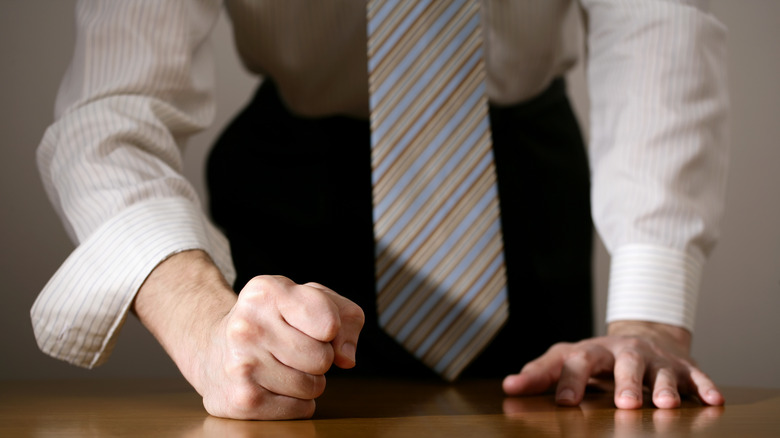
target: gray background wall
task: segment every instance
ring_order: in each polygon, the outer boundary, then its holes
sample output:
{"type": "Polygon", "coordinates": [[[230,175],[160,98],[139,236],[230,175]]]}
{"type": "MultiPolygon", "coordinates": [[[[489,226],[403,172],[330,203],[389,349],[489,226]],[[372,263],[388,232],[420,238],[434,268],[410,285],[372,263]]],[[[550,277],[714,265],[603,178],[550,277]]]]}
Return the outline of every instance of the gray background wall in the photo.
{"type": "MultiPolygon", "coordinates": [[[[733,100],[733,154],[722,239],[705,269],[694,343],[694,356],[720,384],[780,387],[780,172],[776,170],[780,164],[780,90],[780,0],[713,0],[713,11],[730,29],[730,78],[733,100]]],[[[111,361],[97,370],[86,371],[46,357],[37,350],[29,322],[28,310],[41,288],[73,248],[47,200],[35,167],[35,149],[51,119],[56,90],[71,53],[74,39],[73,0],[0,0],[0,198],[0,379],[130,376],[173,376],[179,373],[158,345],[133,317],[129,318],[111,361]]],[[[203,159],[209,145],[230,116],[245,102],[256,82],[241,69],[231,44],[229,28],[223,17],[213,37],[218,50],[218,114],[216,126],[192,139],[186,157],[188,176],[202,192],[203,159]]],[[[597,321],[603,321],[608,258],[601,244],[597,247],[597,321]]],[[[570,76],[571,93],[582,120],[587,120],[587,100],[581,68],[570,76]]],[[[603,333],[603,322],[596,327],[603,333]]]]}

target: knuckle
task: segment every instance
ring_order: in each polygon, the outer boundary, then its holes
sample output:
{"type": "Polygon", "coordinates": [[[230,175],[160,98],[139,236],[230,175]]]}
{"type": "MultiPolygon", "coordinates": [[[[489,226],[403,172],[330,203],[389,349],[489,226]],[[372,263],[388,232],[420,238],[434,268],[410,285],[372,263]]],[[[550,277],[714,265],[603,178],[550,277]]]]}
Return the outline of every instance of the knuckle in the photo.
{"type": "Polygon", "coordinates": [[[645,340],[635,337],[626,337],[621,340],[620,344],[623,350],[646,351],[648,348],[648,344],[645,340]]]}
{"type": "Polygon", "coordinates": [[[279,403],[274,406],[267,406],[264,410],[265,412],[262,419],[273,420],[307,419],[313,416],[315,409],[315,402],[312,400],[307,400],[297,399],[295,400],[288,400],[279,403]]]}
{"type": "Polygon", "coordinates": [[[327,289],[326,287],[319,283],[315,282],[308,282],[304,284],[303,285],[303,286],[320,289],[327,289]]]}
{"type": "Polygon", "coordinates": [[[668,367],[662,367],[655,370],[655,372],[657,381],[660,380],[665,383],[671,382],[676,380],[677,373],[672,368],[668,367]]]}
{"type": "Polygon", "coordinates": [[[323,344],[321,348],[317,348],[309,353],[308,373],[315,375],[322,375],[329,370],[334,360],[335,354],[331,344],[323,344]]]}
{"type": "Polygon", "coordinates": [[[342,314],[342,319],[347,320],[362,328],[365,323],[365,314],[361,307],[356,304],[352,303],[346,306],[342,314]]]}
{"type": "Polygon", "coordinates": [[[341,321],[338,315],[331,312],[326,312],[323,316],[321,329],[323,336],[326,340],[331,340],[335,339],[339,332],[341,328],[341,321]]]}
{"type": "Polygon", "coordinates": [[[265,289],[270,279],[271,278],[267,276],[262,275],[260,276],[256,276],[249,280],[246,285],[244,289],[256,290],[261,289],[265,289]]]}
{"type": "Polygon", "coordinates": [[[647,341],[640,338],[631,337],[633,338],[627,338],[627,346],[638,350],[641,349],[647,349],[648,347],[648,343],[647,341]]]}
{"type": "Polygon", "coordinates": [[[644,376],[637,374],[632,373],[628,373],[623,375],[619,376],[619,379],[616,379],[616,385],[620,385],[622,387],[638,387],[642,385],[645,380],[644,376]]]}
{"type": "Polygon", "coordinates": [[[232,357],[229,357],[224,363],[223,368],[226,375],[233,379],[240,381],[246,381],[252,378],[255,372],[256,366],[254,362],[250,360],[245,356],[234,352],[232,357]]]}
{"type": "Polygon", "coordinates": [[[246,319],[239,317],[231,319],[227,324],[225,330],[225,335],[229,341],[241,343],[250,342],[259,337],[259,327],[253,324],[246,319]]]}
{"type": "Polygon", "coordinates": [[[327,339],[331,340],[335,337],[340,328],[340,323],[339,310],[337,306],[327,293],[321,290],[304,285],[298,285],[296,287],[304,301],[300,303],[305,306],[310,318],[316,319],[320,333],[326,337],[333,335],[327,339]]]}
{"type": "Polygon", "coordinates": [[[297,402],[296,413],[287,416],[291,418],[296,418],[303,419],[310,418],[314,415],[315,409],[315,404],[313,400],[298,400],[297,402]]]}
{"type": "Polygon", "coordinates": [[[548,353],[563,353],[570,350],[574,344],[567,342],[558,342],[554,344],[548,349],[548,353]]]}
{"type": "Polygon", "coordinates": [[[338,315],[325,311],[321,311],[310,317],[312,325],[308,333],[311,337],[320,342],[331,342],[336,338],[339,333],[341,327],[341,323],[338,315]]]}
{"type": "Polygon", "coordinates": [[[246,415],[250,413],[255,412],[261,408],[265,402],[266,398],[263,390],[253,385],[241,385],[233,391],[230,400],[231,408],[246,415]]]}
{"type": "Polygon", "coordinates": [[[538,361],[534,360],[534,361],[527,362],[521,369],[520,373],[534,373],[540,371],[542,371],[544,368],[540,365],[538,361]]]}
{"type": "Polygon", "coordinates": [[[306,399],[280,398],[259,385],[248,383],[237,385],[232,385],[224,391],[203,395],[203,405],[207,412],[213,416],[245,420],[276,420],[309,418],[314,414],[315,406],[313,399],[306,399]]]}
{"type": "Polygon", "coordinates": [[[592,351],[588,349],[579,348],[571,351],[567,356],[567,361],[571,361],[581,363],[590,363],[593,359],[593,355],[592,351]]]}
{"type": "Polygon", "coordinates": [[[259,277],[255,277],[254,279],[250,280],[240,292],[238,298],[237,307],[240,309],[263,308],[274,299],[273,288],[268,286],[268,281],[259,277]]]}
{"type": "Polygon", "coordinates": [[[614,369],[614,374],[615,384],[622,387],[627,385],[635,387],[642,384],[643,381],[649,377],[645,370],[634,366],[619,366],[614,369]]]}
{"type": "Polygon", "coordinates": [[[242,291],[242,295],[249,295],[253,297],[266,297],[270,292],[274,290],[276,281],[273,277],[265,275],[260,276],[256,276],[249,281],[242,291]]]}
{"type": "Polygon", "coordinates": [[[320,396],[324,393],[326,385],[326,380],[324,376],[308,375],[304,375],[296,385],[299,389],[301,396],[298,398],[307,399],[314,399],[320,396]]]}
{"type": "Polygon", "coordinates": [[[336,338],[341,328],[342,324],[338,309],[332,301],[326,296],[322,294],[314,294],[309,298],[313,300],[312,309],[316,309],[317,330],[320,340],[327,341],[331,341],[336,338]]]}
{"type": "Polygon", "coordinates": [[[647,367],[647,372],[651,381],[655,383],[660,382],[662,383],[677,380],[678,375],[683,375],[674,366],[674,365],[664,360],[653,360],[647,367]]]}
{"type": "Polygon", "coordinates": [[[633,364],[643,362],[644,360],[643,356],[635,349],[624,349],[618,353],[617,360],[619,361],[631,363],[633,364]]]}

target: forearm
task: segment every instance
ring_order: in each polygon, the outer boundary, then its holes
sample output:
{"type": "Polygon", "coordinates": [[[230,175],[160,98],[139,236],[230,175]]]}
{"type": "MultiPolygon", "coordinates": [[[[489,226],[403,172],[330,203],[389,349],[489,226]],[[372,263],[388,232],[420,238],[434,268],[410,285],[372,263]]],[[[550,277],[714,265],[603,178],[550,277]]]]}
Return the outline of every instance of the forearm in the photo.
{"type": "Polygon", "coordinates": [[[176,364],[187,380],[199,391],[201,366],[205,361],[201,356],[206,350],[206,344],[213,335],[213,330],[230,310],[236,301],[236,296],[208,255],[200,250],[193,250],[176,254],[165,260],[153,270],[140,289],[133,303],[132,310],[147,329],[153,334],[176,364]]]}
{"type": "Polygon", "coordinates": [[[40,293],[30,313],[37,342],[44,353],[79,366],[93,368],[107,361],[137,291],[154,267],[174,253],[199,247],[210,255],[230,282],[234,274],[228,242],[208,220],[192,185],[183,177],[181,151],[186,137],[207,127],[213,118],[213,85],[209,44],[203,44],[220,13],[219,2],[177,2],[114,2],[82,1],[77,7],[78,36],[72,60],[57,97],[56,121],[48,128],[36,153],[44,187],[71,238],[78,245],[40,293]]]}

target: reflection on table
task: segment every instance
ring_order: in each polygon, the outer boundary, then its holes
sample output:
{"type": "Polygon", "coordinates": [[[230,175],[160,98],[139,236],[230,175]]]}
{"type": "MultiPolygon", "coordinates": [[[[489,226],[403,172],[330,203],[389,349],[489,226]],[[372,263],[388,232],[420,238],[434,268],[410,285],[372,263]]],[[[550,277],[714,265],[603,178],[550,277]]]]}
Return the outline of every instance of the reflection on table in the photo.
{"type": "Polygon", "coordinates": [[[45,437],[80,436],[283,437],[436,437],[546,437],[727,436],[780,437],[780,390],[733,388],[723,388],[728,404],[724,407],[706,407],[694,400],[685,400],[681,409],[662,410],[649,407],[633,411],[614,409],[611,392],[591,391],[579,408],[556,407],[551,394],[532,397],[504,397],[499,381],[470,381],[451,385],[426,382],[346,379],[329,379],[327,392],[317,401],[317,412],[312,420],[268,422],[226,420],[209,416],[203,409],[200,397],[182,380],[117,380],[0,382],[0,437],[28,436],[45,437]]]}

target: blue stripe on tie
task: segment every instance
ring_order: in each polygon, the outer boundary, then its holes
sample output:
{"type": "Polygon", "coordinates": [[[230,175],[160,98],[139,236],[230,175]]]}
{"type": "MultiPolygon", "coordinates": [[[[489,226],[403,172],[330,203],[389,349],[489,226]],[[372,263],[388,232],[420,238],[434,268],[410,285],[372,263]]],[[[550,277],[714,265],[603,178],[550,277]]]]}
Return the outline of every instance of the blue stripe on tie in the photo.
{"type": "MultiPolygon", "coordinates": [[[[433,232],[443,219],[459,200],[463,197],[465,192],[469,190],[474,182],[492,162],[492,155],[486,154],[477,164],[473,170],[466,177],[453,193],[437,211],[431,219],[423,227],[415,238],[396,258],[403,260],[408,260],[417,251],[419,247],[429,234],[433,232]]],[[[401,221],[396,221],[391,228],[391,232],[385,233],[377,247],[377,255],[381,253],[382,248],[379,246],[386,246],[387,242],[397,237],[403,228],[397,224],[401,221]]],[[[388,282],[401,266],[399,263],[394,263],[377,281],[380,290],[384,288],[388,282]]],[[[403,213],[406,215],[413,208],[409,208],[403,213]]],[[[414,204],[413,209],[419,208],[419,204],[414,204]]]]}
{"type": "MultiPolygon", "coordinates": [[[[398,179],[393,185],[391,191],[382,199],[377,201],[374,210],[378,217],[382,217],[391,206],[393,202],[414,177],[415,169],[425,168],[431,155],[442,149],[442,145],[449,133],[453,132],[470,113],[484,95],[484,87],[480,86],[469,96],[464,104],[447,122],[441,132],[437,134],[433,140],[420,155],[398,179]]],[[[400,147],[394,147],[381,163],[374,170],[374,182],[379,180],[401,153],[400,147]]],[[[479,123],[478,128],[462,144],[461,148],[470,149],[479,137],[490,128],[486,120],[479,123]]],[[[421,116],[411,130],[400,140],[398,144],[407,144],[418,131],[423,128],[427,121],[421,116]]],[[[431,106],[426,110],[426,114],[436,112],[440,106],[431,106]]]]}
{"type": "MultiPolygon", "coordinates": [[[[433,68],[427,70],[423,76],[417,80],[403,98],[392,107],[381,124],[372,130],[372,141],[387,137],[389,129],[394,128],[397,122],[407,111],[412,102],[431,87],[430,81],[436,78],[439,69],[433,68]]],[[[464,66],[460,67],[453,78],[434,100],[430,102],[428,107],[424,113],[430,115],[427,117],[421,116],[413,126],[421,127],[434,113],[433,108],[438,109],[455,88],[462,83],[469,70],[482,59],[482,49],[477,49],[464,66]]],[[[371,93],[371,107],[375,108],[392,84],[394,90],[404,86],[396,81],[406,70],[398,66],[387,78],[377,91],[371,93]]],[[[455,51],[459,48],[458,44],[450,44],[431,65],[444,65],[452,56],[455,51]]],[[[464,32],[471,31],[479,25],[478,16],[470,21],[464,32]]],[[[404,62],[419,61],[411,52],[404,62]]],[[[407,144],[409,140],[400,140],[398,144],[407,144]]],[[[405,138],[412,138],[408,132],[405,138]]]]}
{"type": "MultiPolygon", "coordinates": [[[[453,250],[464,237],[464,234],[469,231],[472,224],[483,211],[475,208],[469,212],[462,222],[459,224],[453,232],[420,269],[419,274],[427,278],[429,275],[444,258],[450,255],[453,250]]],[[[500,231],[497,220],[485,232],[467,255],[463,257],[473,261],[487,245],[491,238],[500,231]],[[477,252],[473,254],[470,252],[476,250],[477,252]]],[[[391,302],[384,313],[386,312],[391,316],[408,298],[413,293],[415,289],[407,285],[391,302]],[[389,310],[394,309],[393,313],[389,310]],[[404,296],[403,300],[400,296],[404,296]]],[[[443,283],[437,286],[442,287],[446,290],[452,287],[452,279],[444,278],[443,283]]],[[[485,207],[493,198],[486,196],[479,200],[478,207],[485,207]]],[[[454,275],[456,280],[460,273],[456,270],[454,275]]]]}
{"type": "MultiPolygon", "coordinates": [[[[396,79],[411,68],[420,69],[419,61],[422,52],[429,49],[434,49],[439,46],[432,46],[432,41],[446,26],[457,24],[452,18],[461,7],[454,2],[434,22],[426,31],[394,66],[390,75],[371,93],[372,105],[382,100],[389,91],[395,91],[403,87],[404,82],[400,82],[396,79]]],[[[479,24],[479,17],[475,15],[460,32],[458,36],[449,41],[443,40],[439,44],[449,42],[445,49],[432,63],[432,68],[427,69],[424,78],[416,82],[418,88],[435,78],[446,61],[451,58],[454,52],[459,49],[466,36],[475,30],[479,24]]],[[[390,44],[386,44],[379,49],[384,57],[385,49],[393,48],[390,44]]],[[[418,92],[410,92],[405,97],[416,98],[418,92]]],[[[403,33],[399,27],[394,33],[394,37],[403,33]]],[[[373,66],[369,66],[373,71],[373,66]]]]}
{"type": "MultiPolygon", "coordinates": [[[[403,342],[414,330],[428,314],[435,305],[439,303],[442,299],[455,285],[454,283],[460,278],[459,275],[471,266],[481,256],[483,251],[490,239],[494,238],[499,229],[497,226],[490,228],[486,234],[480,240],[466,255],[442,284],[437,286],[435,290],[404,325],[397,335],[397,339],[403,342]]],[[[496,270],[500,267],[502,258],[500,253],[476,280],[474,285],[467,292],[462,299],[469,303],[471,297],[478,291],[493,277],[496,270]]],[[[434,339],[438,337],[432,332],[427,339],[434,339]]]]}
{"type": "MultiPolygon", "coordinates": [[[[403,265],[403,261],[408,259],[419,249],[430,234],[434,232],[444,218],[454,206],[457,201],[470,186],[478,178],[480,174],[490,163],[489,158],[484,158],[478,164],[474,172],[468,175],[466,180],[457,188],[455,193],[450,197],[434,215],[429,222],[425,224],[418,234],[400,254],[393,254],[395,260],[392,265],[388,267],[385,273],[377,280],[377,284],[385,287],[387,284],[403,265]]],[[[385,237],[380,243],[377,254],[379,254],[382,248],[388,246],[388,242],[395,237],[385,237]]]]}
{"type": "MultiPolygon", "coordinates": [[[[433,101],[412,125],[402,138],[398,140],[397,145],[391,148],[383,160],[378,163],[371,163],[375,166],[372,174],[374,185],[379,181],[403,152],[404,146],[410,143],[414,137],[422,130],[432,117],[439,111],[447,98],[443,93],[433,101]]],[[[441,133],[436,136],[431,144],[438,147],[446,136],[442,133],[454,131],[460,122],[465,119],[469,110],[464,106],[459,109],[445,125],[441,133]]],[[[480,85],[466,100],[466,104],[476,104],[484,95],[484,85],[480,85]]],[[[385,198],[377,203],[374,210],[384,212],[390,206],[385,198]]],[[[479,57],[475,54],[468,62],[468,67],[479,61],[479,57]]],[[[372,132],[372,143],[378,141],[377,134],[372,132]]],[[[447,86],[449,88],[454,88],[454,83],[447,86]]],[[[459,81],[463,78],[454,78],[459,81]]],[[[396,109],[401,112],[401,107],[396,109]]],[[[419,163],[425,162],[418,159],[419,163]]],[[[414,164],[419,168],[420,164],[414,164]]],[[[446,92],[451,92],[448,88],[446,92]]]]}
{"type": "Polygon", "coordinates": [[[441,373],[456,357],[471,340],[494,315],[499,307],[505,302],[504,298],[507,293],[505,286],[500,292],[482,312],[470,327],[463,334],[443,357],[434,368],[436,372],[441,373]]]}
{"type": "Polygon", "coordinates": [[[429,333],[425,340],[414,353],[415,357],[420,358],[433,346],[452,322],[474,297],[477,294],[481,292],[482,288],[496,273],[503,262],[503,256],[500,254],[491,264],[489,268],[474,287],[470,289],[460,302],[456,304],[456,309],[448,313],[431,333],[429,333]]]}
{"type": "MultiPolygon", "coordinates": [[[[431,257],[426,262],[415,275],[414,279],[407,283],[404,287],[394,298],[383,312],[379,322],[383,324],[389,321],[429,273],[433,270],[443,257],[449,254],[479,215],[483,213],[490,201],[495,199],[494,194],[488,191],[469,212],[431,257]]],[[[484,248],[489,240],[500,228],[497,220],[482,237],[474,248],[484,248]]],[[[407,248],[397,260],[408,260],[414,250],[407,248]]],[[[392,267],[393,273],[403,266],[403,262],[396,262],[392,267]]],[[[387,283],[391,277],[386,274],[382,277],[383,285],[387,283]]],[[[488,156],[488,163],[492,162],[488,156]]]]}
{"type": "Polygon", "coordinates": [[[503,264],[503,254],[499,254],[491,263],[486,271],[480,278],[478,282],[471,288],[467,292],[428,335],[425,340],[413,354],[420,359],[437,342],[444,332],[460,314],[483,289],[482,289],[496,274],[503,264]]]}
{"type": "MultiPolygon", "coordinates": [[[[442,164],[441,168],[424,187],[418,186],[423,183],[416,175],[427,165],[433,165],[445,158],[435,154],[442,151],[443,147],[437,144],[430,144],[396,182],[382,199],[376,202],[375,210],[382,215],[386,215],[410,184],[415,183],[414,188],[420,188],[419,193],[411,200],[407,209],[392,225],[385,234],[398,235],[416,215],[419,208],[424,206],[429,201],[430,197],[438,191],[445,178],[451,175],[473,149],[473,143],[486,134],[489,128],[487,122],[479,122],[479,123],[447,160],[442,164]]],[[[460,117],[452,117],[453,124],[462,120],[460,117]]],[[[437,138],[433,140],[440,144],[443,139],[437,138]]]]}
{"type": "MultiPolygon", "coordinates": [[[[368,60],[369,71],[373,71],[378,63],[386,56],[387,52],[395,46],[397,42],[408,30],[421,14],[433,0],[428,1],[420,0],[405,19],[400,23],[398,27],[368,60]]],[[[373,18],[367,23],[367,34],[370,40],[370,38],[387,18],[398,7],[397,2],[391,0],[384,3],[373,18]]]]}

